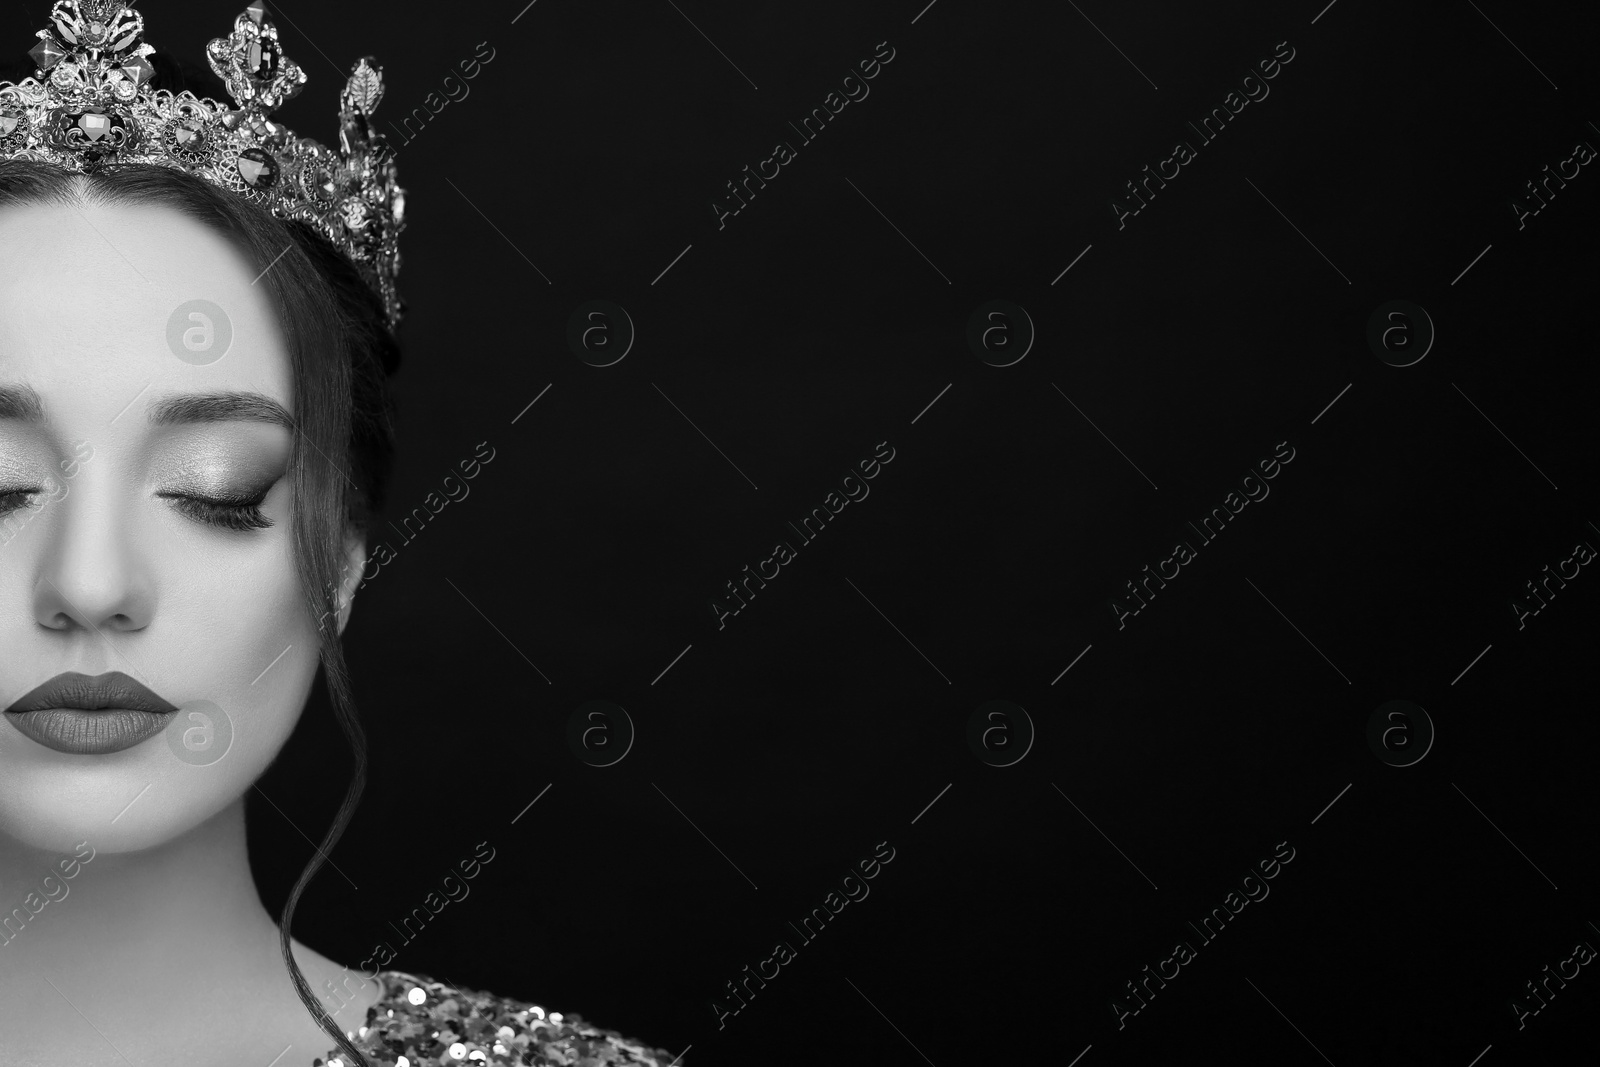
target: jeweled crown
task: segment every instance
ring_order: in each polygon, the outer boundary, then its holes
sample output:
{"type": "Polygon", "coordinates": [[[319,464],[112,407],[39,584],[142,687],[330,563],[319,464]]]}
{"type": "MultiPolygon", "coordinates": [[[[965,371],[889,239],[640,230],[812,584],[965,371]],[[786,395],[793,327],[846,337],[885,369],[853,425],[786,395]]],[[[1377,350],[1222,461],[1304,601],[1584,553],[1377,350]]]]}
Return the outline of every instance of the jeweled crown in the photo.
{"type": "Polygon", "coordinates": [[[20,82],[0,81],[0,158],[43,160],[80,173],[133,162],[178,168],[268,208],[277,218],[308,222],[351,260],[382,301],[391,330],[405,312],[394,281],[401,263],[396,240],[403,227],[404,191],[396,183],[392,148],[369,120],[383,93],[382,69],[365,56],[356,63],[341,95],[338,153],[266,118],[301,90],[308,75],[283,53],[263,2],[253,2],[236,18],[230,36],[209,41],[206,58],[235,101],[236,108],[186,91],[152,90],[146,84],[155,72],[146,57],[156,49],[144,42],[144,17],[123,0],[57,0],[30,53],[39,69],[20,82]]]}

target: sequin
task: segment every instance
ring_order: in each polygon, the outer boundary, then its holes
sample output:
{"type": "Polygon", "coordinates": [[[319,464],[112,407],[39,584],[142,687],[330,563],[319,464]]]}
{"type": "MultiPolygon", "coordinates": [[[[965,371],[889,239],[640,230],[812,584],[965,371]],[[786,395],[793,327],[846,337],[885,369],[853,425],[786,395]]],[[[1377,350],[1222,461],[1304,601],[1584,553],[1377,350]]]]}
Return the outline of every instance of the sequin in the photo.
{"type": "MultiPolygon", "coordinates": [[[[588,1023],[577,1013],[547,1013],[540,1006],[479,991],[454,988],[423,976],[388,970],[377,975],[383,991],[377,1003],[367,1011],[366,1024],[352,1040],[375,1067],[421,1067],[459,1063],[472,1067],[568,1067],[579,1064],[613,1067],[683,1067],[683,1062],[662,1049],[654,1049],[588,1023]]],[[[313,1067],[341,1067],[343,1061],[337,1048],[314,1062],[313,1067]]]]}

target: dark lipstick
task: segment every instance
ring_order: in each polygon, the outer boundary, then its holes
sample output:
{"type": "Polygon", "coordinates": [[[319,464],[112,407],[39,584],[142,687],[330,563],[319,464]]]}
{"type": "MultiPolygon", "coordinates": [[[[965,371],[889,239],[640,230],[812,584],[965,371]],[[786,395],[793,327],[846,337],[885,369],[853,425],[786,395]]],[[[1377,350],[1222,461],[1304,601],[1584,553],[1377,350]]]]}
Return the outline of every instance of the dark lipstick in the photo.
{"type": "Polygon", "coordinates": [[[129,748],[162,731],[179,709],[128,675],[116,671],[91,677],[74,671],[57,675],[16,700],[6,710],[6,719],[24,735],[54,750],[74,754],[105,754],[129,748]]]}

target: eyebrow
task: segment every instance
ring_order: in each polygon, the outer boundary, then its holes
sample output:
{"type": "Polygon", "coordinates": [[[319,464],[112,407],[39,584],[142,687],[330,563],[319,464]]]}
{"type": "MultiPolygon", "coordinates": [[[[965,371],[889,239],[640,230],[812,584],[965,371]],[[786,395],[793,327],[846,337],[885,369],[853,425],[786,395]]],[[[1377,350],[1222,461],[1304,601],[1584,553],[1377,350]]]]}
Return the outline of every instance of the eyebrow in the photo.
{"type": "Polygon", "coordinates": [[[276,424],[292,432],[296,424],[286,408],[275,399],[257,392],[219,392],[204,394],[176,394],[157,398],[150,403],[147,420],[153,425],[234,421],[250,421],[276,424]]]}
{"type": "MultiPolygon", "coordinates": [[[[148,421],[153,425],[168,425],[236,421],[262,422],[279,425],[292,432],[295,428],[295,422],[287,409],[277,400],[259,392],[215,392],[199,394],[177,394],[158,397],[151,402],[147,413],[148,421]]],[[[37,392],[31,386],[0,386],[0,419],[42,423],[46,421],[45,407],[37,392]]]]}
{"type": "Polygon", "coordinates": [[[27,386],[0,386],[0,419],[15,420],[31,422],[43,422],[45,417],[42,403],[36,391],[27,386]]]}

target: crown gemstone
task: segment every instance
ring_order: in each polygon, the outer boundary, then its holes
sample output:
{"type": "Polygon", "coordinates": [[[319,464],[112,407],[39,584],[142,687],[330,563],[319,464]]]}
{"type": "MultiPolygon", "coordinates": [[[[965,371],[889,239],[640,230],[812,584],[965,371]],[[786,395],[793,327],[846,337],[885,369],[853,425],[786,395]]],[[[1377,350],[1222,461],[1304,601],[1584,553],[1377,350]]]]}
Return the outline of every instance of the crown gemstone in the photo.
{"type": "Polygon", "coordinates": [[[181,148],[196,148],[203,141],[203,135],[198,125],[189,122],[176,124],[170,129],[175,143],[181,148]]]}
{"type": "Polygon", "coordinates": [[[260,80],[269,80],[279,73],[283,56],[280,49],[269,39],[261,38],[250,43],[246,61],[247,68],[253,77],[260,80]]]}
{"type": "Polygon", "coordinates": [[[110,116],[103,114],[91,112],[86,112],[78,115],[75,125],[92,141],[98,141],[106,138],[110,135],[112,128],[112,120],[110,116]]]}
{"type": "Polygon", "coordinates": [[[258,26],[263,24],[266,19],[267,14],[265,4],[257,0],[246,7],[245,12],[249,19],[258,26]]]}
{"type": "Polygon", "coordinates": [[[120,66],[123,73],[136,85],[141,85],[154,74],[154,68],[148,61],[141,56],[137,56],[120,66]]]}
{"type": "Polygon", "coordinates": [[[301,180],[308,196],[316,199],[333,200],[337,192],[337,188],[326,166],[318,164],[311,164],[303,171],[301,180]]]}
{"type": "Polygon", "coordinates": [[[264,190],[272,186],[278,175],[278,165],[269,154],[259,148],[250,148],[241,152],[237,160],[237,168],[241,177],[253,189],[264,190]]]}
{"type": "Polygon", "coordinates": [[[47,70],[53,67],[68,56],[68,52],[60,48],[48,39],[43,39],[27,53],[33,58],[40,69],[47,70]]]}
{"type": "Polygon", "coordinates": [[[8,136],[15,132],[21,121],[22,115],[9,112],[0,112],[0,137],[8,136]]]}

